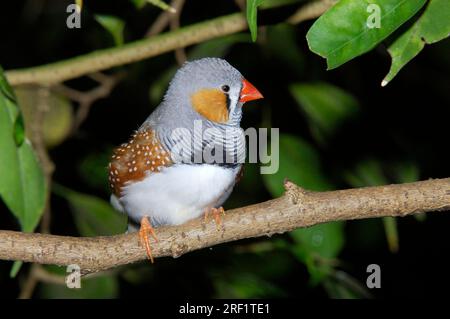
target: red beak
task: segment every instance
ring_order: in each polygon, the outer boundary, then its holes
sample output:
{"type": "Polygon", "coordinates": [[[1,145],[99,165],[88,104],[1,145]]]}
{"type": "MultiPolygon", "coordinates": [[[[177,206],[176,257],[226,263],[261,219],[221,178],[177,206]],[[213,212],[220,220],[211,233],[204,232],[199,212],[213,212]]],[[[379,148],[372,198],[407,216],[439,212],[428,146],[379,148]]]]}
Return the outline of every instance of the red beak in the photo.
{"type": "Polygon", "coordinates": [[[242,84],[243,84],[241,92],[239,101],[242,102],[246,102],[263,98],[263,96],[250,82],[245,79],[243,79],[242,84]]]}

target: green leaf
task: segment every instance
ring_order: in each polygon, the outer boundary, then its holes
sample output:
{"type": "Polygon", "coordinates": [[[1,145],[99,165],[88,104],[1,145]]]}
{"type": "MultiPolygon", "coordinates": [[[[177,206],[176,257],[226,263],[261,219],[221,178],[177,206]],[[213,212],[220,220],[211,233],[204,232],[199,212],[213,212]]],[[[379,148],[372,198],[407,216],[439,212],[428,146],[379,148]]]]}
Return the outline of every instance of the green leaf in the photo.
{"type": "Polygon", "coordinates": [[[296,100],[300,108],[306,115],[311,129],[316,138],[322,142],[334,134],[339,127],[346,121],[355,116],[359,110],[358,102],[353,96],[341,89],[332,85],[325,83],[320,82],[316,83],[298,83],[290,86],[290,91],[296,100]]]}
{"type": "Polygon", "coordinates": [[[295,256],[300,260],[305,263],[311,276],[311,281],[314,285],[318,283],[328,276],[330,272],[333,268],[330,261],[338,256],[344,245],[344,222],[332,222],[330,223],[321,224],[308,228],[299,229],[289,233],[296,243],[292,250],[295,256]]]}
{"type": "Polygon", "coordinates": [[[247,6],[246,11],[247,23],[248,23],[251,34],[252,41],[255,42],[257,38],[257,10],[258,6],[262,4],[264,0],[247,0],[247,6]]]}
{"type": "Polygon", "coordinates": [[[147,2],[147,0],[131,0],[131,1],[137,9],[140,9],[144,7],[147,2]]]}
{"type": "Polygon", "coordinates": [[[369,51],[382,41],[413,16],[427,2],[425,0],[340,0],[317,20],[307,33],[307,38],[310,50],[327,59],[328,69],[333,69],[347,62],[352,59],[369,51]],[[377,12],[372,9],[380,8],[378,19],[374,18],[377,12]],[[377,20],[381,25],[376,25],[377,20]]]}
{"type": "Polygon", "coordinates": [[[266,186],[274,197],[280,196],[284,193],[283,182],[287,178],[298,185],[307,189],[319,191],[328,190],[332,188],[331,183],[324,177],[320,164],[320,160],[319,156],[314,148],[306,142],[300,138],[295,136],[284,134],[280,134],[279,148],[279,170],[274,174],[264,174],[263,179],[266,186]]]}
{"type": "Polygon", "coordinates": [[[11,98],[11,92],[5,94],[5,87],[8,87],[6,80],[0,72],[0,83],[2,88],[0,98],[0,196],[10,210],[18,220],[21,226],[22,231],[31,232],[35,229],[40,219],[44,209],[46,196],[46,187],[44,175],[29,141],[25,139],[21,145],[16,144],[17,134],[16,120],[19,113],[18,107],[11,98]]]}
{"type": "Polygon", "coordinates": [[[52,299],[75,299],[116,298],[119,293],[119,284],[116,276],[100,276],[102,277],[88,278],[81,278],[81,288],[75,288],[71,289],[65,286],[67,285],[51,284],[44,284],[40,289],[40,293],[43,298],[52,299]]]}
{"type": "Polygon", "coordinates": [[[95,15],[94,17],[96,21],[100,24],[110,33],[113,38],[114,42],[116,46],[121,46],[124,42],[124,38],[123,34],[125,23],[123,20],[117,17],[108,15],[95,15]]]}
{"type": "Polygon", "coordinates": [[[450,1],[446,0],[430,0],[424,12],[408,30],[402,34],[389,46],[388,50],[392,59],[392,64],[389,72],[382,82],[382,86],[387,85],[398,73],[405,65],[421,52],[425,45],[434,43],[446,38],[450,35],[450,1]]]}
{"type": "Polygon", "coordinates": [[[60,185],[54,185],[53,189],[56,194],[65,198],[70,203],[77,228],[81,236],[105,236],[123,233],[126,231],[127,223],[127,219],[125,215],[119,213],[107,202],[99,198],[92,196],[76,192],[60,185]]]}

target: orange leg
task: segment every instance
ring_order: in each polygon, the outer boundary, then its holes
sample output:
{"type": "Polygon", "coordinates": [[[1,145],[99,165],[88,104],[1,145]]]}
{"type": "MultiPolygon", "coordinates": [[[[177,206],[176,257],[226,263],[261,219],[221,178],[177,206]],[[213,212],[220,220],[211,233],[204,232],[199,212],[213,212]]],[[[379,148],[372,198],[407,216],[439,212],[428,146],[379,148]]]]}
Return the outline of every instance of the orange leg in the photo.
{"type": "Polygon", "coordinates": [[[221,215],[225,215],[225,211],[222,206],[218,208],[209,208],[205,209],[204,216],[204,222],[206,223],[209,213],[211,213],[212,214],[216,224],[217,228],[222,224],[221,217],[221,215]]]}
{"type": "Polygon", "coordinates": [[[147,255],[151,262],[153,263],[154,261],[152,254],[149,235],[153,237],[156,242],[158,242],[158,240],[156,236],[153,228],[148,218],[147,217],[143,217],[140,224],[141,224],[139,232],[139,238],[142,246],[145,247],[147,255]]]}

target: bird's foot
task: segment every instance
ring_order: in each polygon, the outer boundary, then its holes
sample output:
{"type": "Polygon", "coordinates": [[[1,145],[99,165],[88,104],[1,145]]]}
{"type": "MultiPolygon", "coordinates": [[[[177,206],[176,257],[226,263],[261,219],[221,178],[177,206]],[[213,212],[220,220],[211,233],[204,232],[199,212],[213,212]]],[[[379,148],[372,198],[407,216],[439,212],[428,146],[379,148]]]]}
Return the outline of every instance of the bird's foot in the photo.
{"type": "Polygon", "coordinates": [[[206,224],[209,214],[211,214],[212,215],[215,221],[217,229],[218,227],[218,230],[222,223],[221,216],[223,216],[225,215],[225,211],[223,207],[216,208],[212,207],[213,208],[209,208],[205,209],[204,216],[204,221],[206,224]]]}
{"type": "Polygon", "coordinates": [[[153,228],[148,218],[149,217],[143,217],[140,222],[139,239],[141,243],[142,246],[145,247],[146,252],[148,257],[153,264],[154,261],[151,248],[149,234],[153,237],[156,242],[158,242],[158,240],[156,236],[153,228]]]}

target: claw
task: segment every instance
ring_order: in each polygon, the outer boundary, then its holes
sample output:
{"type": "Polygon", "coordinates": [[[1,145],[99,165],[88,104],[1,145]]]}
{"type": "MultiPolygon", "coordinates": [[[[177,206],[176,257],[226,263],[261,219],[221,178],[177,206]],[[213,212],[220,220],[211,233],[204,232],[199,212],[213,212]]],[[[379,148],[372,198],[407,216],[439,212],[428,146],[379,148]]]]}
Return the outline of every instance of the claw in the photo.
{"type": "Polygon", "coordinates": [[[216,224],[218,230],[222,223],[221,216],[221,215],[224,216],[225,215],[225,211],[223,207],[216,208],[212,207],[214,208],[209,208],[205,209],[204,216],[204,223],[206,223],[208,218],[208,216],[210,213],[212,214],[216,224]]]}
{"type": "Polygon", "coordinates": [[[152,264],[154,261],[151,248],[149,234],[153,237],[156,242],[158,242],[158,240],[151,224],[147,217],[143,217],[141,220],[141,224],[139,232],[139,238],[142,246],[144,246],[148,257],[150,260],[152,264]]]}

